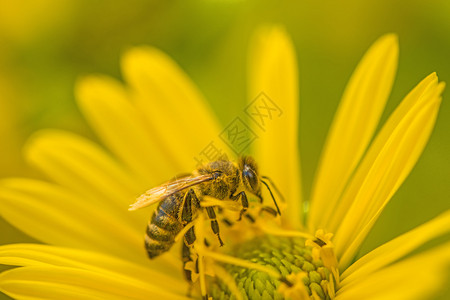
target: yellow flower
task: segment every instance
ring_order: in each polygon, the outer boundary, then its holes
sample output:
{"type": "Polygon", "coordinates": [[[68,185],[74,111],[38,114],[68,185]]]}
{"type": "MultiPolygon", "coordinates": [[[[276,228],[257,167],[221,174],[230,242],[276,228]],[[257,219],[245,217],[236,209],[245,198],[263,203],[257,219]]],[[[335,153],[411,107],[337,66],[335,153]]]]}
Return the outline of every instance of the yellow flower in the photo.
{"type": "MultiPolygon", "coordinates": [[[[436,118],[444,86],[433,73],[419,83],[406,97],[372,141],[375,130],[391,89],[397,64],[397,38],[392,34],[379,39],[365,55],[348,84],[326,143],[310,200],[302,202],[297,139],[298,109],[297,63],[290,40],[282,28],[263,28],[255,37],[250,54],[249,91],[250,104],[246,109],[252,129],[259,136],[253,143],[253,154],[263,174],[270,176],[286,200],[278,203],[282,209],[281,222],[253,201],[247,217],[228,228],[220,223],[225,246],[220,249],[214,239],[209,239],[210,231],[202,214],[196,219],[198,239],[185,269],[192,273],[192,289],[185,279],[178,245],[156,259],[148,260],[143,245],[143,232],[152,212],[144,209],[129,213],[127,208],[140,193],[178,174],[194,169],[196,157],[212,142],[225,152],[229,152],[219,134],[223,131],[194,85],[170,58],[154,48],[134,48],[127,52],[121,65],[127,85],[105,76],[91,76],[80,80],[76,90],[79,106],[104,146],[70,133],[54,130],[41,131],[31,138],[25,149],[26,159],[49,177],[49,182],[20,178],[2,179],[0,189],[2,216],[12,224],[45,244],[21,244],[0,246],[0,263],[19,267],[0,273],[0,291],[14,298],[23,299],[183,299],[208,295],[218,297],[232,294],[238,299],[280,299],[284,296],[301,299],[425,299],[442,284],[450,257],[449,243],[410,256],[413,251],[433,239],[450,231],[450,216],[449,212],[385,244],[354,261],[357,251],[385,206],[411,170],[427,142],[436,118]],[[210,246],[203,245],[203,237],[208,237],[210,246]]],[[[233,203],[225,202],[222,206],[234,209],[233,203]]]]}

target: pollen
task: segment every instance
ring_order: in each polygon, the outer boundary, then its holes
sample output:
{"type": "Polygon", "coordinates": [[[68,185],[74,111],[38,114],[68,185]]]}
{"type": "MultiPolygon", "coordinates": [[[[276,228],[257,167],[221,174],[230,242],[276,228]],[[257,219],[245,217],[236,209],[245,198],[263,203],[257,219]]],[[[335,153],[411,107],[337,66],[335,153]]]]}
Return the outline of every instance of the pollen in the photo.
{"type": "MultiPolygon", "coordinates": [[[[280,277],[276,278],[261,270],[249,269],[229,264],[224,264],[224,268],[234,279],[243,299],[284,299],[288,298],[295,299],[334,299],[335,275],[333,271],[324,264],[321,257],[315,255],[313,246],[305,246],[306,238],[278,237],[266,235],[238,245],[228,254],[246,261],[264,266],[280,273],[280,277]]],[[[213,299],[238,299],[230,290],[228,284],[216,279],[209,283],[209,292],[213,299]]]]}

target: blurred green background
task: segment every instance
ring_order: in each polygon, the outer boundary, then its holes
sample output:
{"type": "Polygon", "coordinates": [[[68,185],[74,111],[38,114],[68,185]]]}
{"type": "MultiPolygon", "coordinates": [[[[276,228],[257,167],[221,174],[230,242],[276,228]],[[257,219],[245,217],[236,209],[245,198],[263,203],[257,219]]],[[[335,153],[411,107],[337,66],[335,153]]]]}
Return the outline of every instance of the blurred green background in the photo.
{"type": "MultiPolygon", "coordinates": [[[[25,0],[15,2],[0,0],[0,176],[41,176],[34,171],[27,168],[21,157],[21,149],[29,134],[41,128],[62,128],[96,139],[74,103],[73,85],[79,76],[92,73],[104,73],[120,78],[119,62],[121,54],[130,46],[149,44],[164,50],[178,62],[197,84],[212,106],[222,124],[226,124],[244,109],[246,101],[246,58],[249,38],[256,26],[267,23],[281,23],[292,37],[297,50],[300,78],[300,138],[305,197],[309,195],[313,176],[327,131],[345,85],[358,61],[374,40],[385,33],[394,32],[399,35],[400,49],[399,68],[391,97],[383,117],[383,121],[411,88],[429,73],[436,71],[440,79],[450,84],[450,0],[413,1],[267,1],[247,0],[148,1],[64,0],[25,0]]],[[[389,204],[363,247],[364,252],[430,219],[450,207],[450,104],[450,94],[447,89],[434,132],[425,151],[412,173],[389,204]]],[[[0,220],[0,244],[32,240],[0,220]]],[[[446,299],[450,293],[448,287],[438,298],[446,299]]]]}

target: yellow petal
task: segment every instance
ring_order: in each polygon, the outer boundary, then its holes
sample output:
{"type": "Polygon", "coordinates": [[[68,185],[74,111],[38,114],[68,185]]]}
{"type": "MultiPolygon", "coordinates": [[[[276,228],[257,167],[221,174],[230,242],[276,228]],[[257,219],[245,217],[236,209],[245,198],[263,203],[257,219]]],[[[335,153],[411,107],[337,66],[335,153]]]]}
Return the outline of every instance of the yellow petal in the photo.
{"type": "Polygon", "coordinates": [[[414,106],[429,100],[427,97],[424,97],[428,90],[436,88],[438,78],[434,72],[420,82],[403,100],[392,115],[390,116],[388,121],[376,138],[374,143],[371,147],[358,169],[356,176],[353,177],[349,186],[342,196],[338,205],[328,219],[325,227],[332,232],[336,232],[339,225],[342,221],[347,213],[355,198],[358,191],[377,156],[379,151],[386,142],[394,129],[402,120],[405,116],[414,106]]]}
{"type": "MultiPolygon", "coordinates": [[[[162,148],[172,157],[181,162],[184,169],[178,170],[183,172],[190,171],[197,164],[195,159],[212,141],[218,137],[222,130],[212,111],[194,84],[173,60],[165,54],[157,49],[149,47],[139,47],[128,50],[122,61],[122,69],[126,80],[133,89],[136,107],[144,116],[145,121],[153,136],[157,137],[162,148]]],[[[216,160],[212,156],[210,160],[216,160]]],[[[222,151],[226,152],[226,147],[222,151]]]]}
{"type": "Polygon", "coordinates": [[[341,284],[344,285],[348,282],[362,278],[402,258],[432,239],[450,232],[450,211],[447,212],[421,226],[416,228],[377,248],[359,259],[341,274],[341,284]]]}
{"type": "Polygon", "coordinates": [[[56,130],[43,130],[34,135],[29,141],[25,151],[28,161],[42,170],[55,182],[83,196],[85,202],[96,202],[101,207],[103,212],[117,216],[122,223],[135,225],[136,230],[142,231],[148,218],[148,212],[141,216],[139,222],[136,214],[130,214],[127,207],[135,201],[135,197],[150,186],[139,186],[123,168],[106,153],[95,144],[88,140],[70,133],[56,130]]]}
{"type": "Polygon", "coordinates": [[[120,158],[128,167],[142,178],[142,183],[152,186],[172,177],[181,168],[180,163],[175,157],[171,157],[169,152],[165,151],[157,137],[150,131],[141,112],[130,102],[129,97],[122,85],[111,78],[90,76],[79,81],[76,89],[76,93],[79,105],[85,116],[102,141],[108,146],[110,150],[120,158]]]}
{"type": "Polygon", "coordinates": [[[102,251],[134,260],[141,261],[145,259],[143,243],[143,233],[138,232],[126,223],[121,222],[115,216],[104,212],[102,207],[93,202],[83,201],[83,197],[56,185],[35,180],[23,179],[5,179],[0,182],[0,212],[4,219],[27,234],[45,243],[68,246],[78,248],[102,251]]]}
{"type": "Polygon", "coordinates": [[[0,292],[4,293],[14,299],[21,300],[35,300],[52,299],[57,300],[61,299],[74,300],[79,300],[83,299],[92,300],[110,299],[115,300],[123,300],[123,297],[80,287],[44,282],[36,282],[24,281],[12,278],[8,280],[8,278],[2,282],[0,280],[0,292]]]}
{"type": "Polygon", "coordinates": [[[365,276],[358,276],[358,278],[340,287],[338,291],[335,300],[341,300],[366,299],[373,300],[377,299],[398,300],[430,299],[433,292],[444,286],[450,258],[450,243],[447,244],[400,262],[365,276]]]}
{"type": "Polygon", "coordinates": [[[250,121],[258,137],[253,145],[255,157],[263,174],[269,176],[279,188],[287,202],[289,208],[285,213],[285,219],[293,226],[299,229],[301,222],[301,189],[300,166],[298,140],[299,112],[298,85],[297,63],[295,51],[289,37],[281,27],[267,27],[260,30],[255,36],[249,52],[249,96],[250,102],[246,111],[250,116],[250,121]]]}
{"type": "Polygon", "coordinates": [[[378,39],[365,55],[354,72],[347,86],[329,133],[321,158],[312,193],[308,225],[312,231],[318,228],[324,228],[328,219],[333,212],[338,203],[339,198],[346,184],[371,140],[391,90],[397,67],[398,53],[398,44],[396,35],[389,34],[378,39]]]}
{"type": "Polygon", "coordinates": [[[66,267],[43,267],[22,267],[6,271],[0,274],[0,290],[9,295],[20,298],[63,299],[85,299],[86,296],[92,299],[140,299],[145,300],[150,298],[155,299],[189,299],[182,294],[177,294],[173,292],[174,287],[170,289],[152,284],[152,278],[138,279],[124,276],[117,274],[66,267]]]}
{"type": "Polygon", "coordinates": [[[46,267],[50,266],[75,268],[97,272],[111,273],[147,281],[151,277],[151,283],[164,287],[169,288],[177,292],[183,292],[186,287],[184,286],[187,282],[182,278],[180,270],[181,266],[179,262],[175,265],[168,264],[164,259],[148,260],[138,264],[100,253],[67,248],[36,244],[12,244],[0,246],[0,264],[30,267],[46,267]]]}
{"type": "Polygon", "coordinates": [[[419,157],[429,137],[435,122],[441,99],[440,95],[444,87],[435,80],[430,85],[423,93],[416,97],[416,103],[401,118],[394,113],[395,117],[389,120],[369,150],[361,165],[356,172],[355,176],[342,198],[342,203],[352,203],[343,220],[341,220],[335,237],[336,253],[340,260],[340,267],[344,268],[349,264],[357,250],[385,206],[409,173],[419,157]]]}

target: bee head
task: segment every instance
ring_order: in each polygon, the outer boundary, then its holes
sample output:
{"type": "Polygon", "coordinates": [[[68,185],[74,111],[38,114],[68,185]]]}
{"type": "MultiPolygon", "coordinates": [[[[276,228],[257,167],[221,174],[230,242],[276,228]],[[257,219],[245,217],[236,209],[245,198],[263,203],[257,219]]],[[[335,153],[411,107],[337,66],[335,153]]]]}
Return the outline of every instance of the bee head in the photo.
{"type": "Polygon", "coordinates": [[[259,178],[257,165],[253,158],[249,157],[241,157],[239,161],[239,169],[241,170],[242,180],[244,185],[246,189],[255,194],[259,194],[260,186],[260,180],[259,178]]]}

